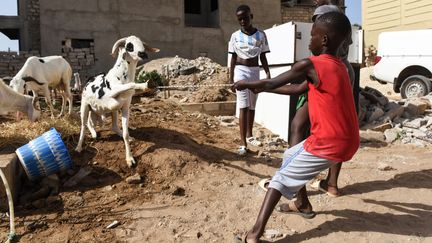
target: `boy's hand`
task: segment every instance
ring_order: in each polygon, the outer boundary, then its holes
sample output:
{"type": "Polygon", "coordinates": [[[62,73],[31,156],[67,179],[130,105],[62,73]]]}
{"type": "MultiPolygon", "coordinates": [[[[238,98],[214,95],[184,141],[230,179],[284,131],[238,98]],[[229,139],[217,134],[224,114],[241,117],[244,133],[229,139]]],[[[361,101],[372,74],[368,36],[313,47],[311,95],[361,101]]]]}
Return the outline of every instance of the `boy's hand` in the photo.
{"type": "Polygon", "coordinates": [[[247,82],[243,80],[241,80],[236,82],[235,82],[233,86],[235,88],[233,89],[239,90],[243,90],[248,88],[246,86],[247,82]]]}

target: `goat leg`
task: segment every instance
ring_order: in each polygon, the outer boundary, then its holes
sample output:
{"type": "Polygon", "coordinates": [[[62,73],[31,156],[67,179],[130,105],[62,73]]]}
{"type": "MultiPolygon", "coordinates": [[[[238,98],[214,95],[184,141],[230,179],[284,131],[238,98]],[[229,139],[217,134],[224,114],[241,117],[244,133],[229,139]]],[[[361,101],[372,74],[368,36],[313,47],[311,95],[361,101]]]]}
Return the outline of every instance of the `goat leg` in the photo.
{"type": "Polygon", "coordinates": [[[75,150],[78,152],[81,152],[82,150],[82,145],[84,140],[85,126],[85,120],[86,122],[89,116],[89,107],[84,101],[81,105],[81,110],[80,108],[81,116],[81,128],[79,140],[77,146],[75,150]]]}
{"type": "Polygon", "coordinates": [[[126,160],[128,166],[131,167],[135,165],[136,163],[133,157],[130,146],[129,141],[130,137],[129,136],[128,126],[129,112],[129,105],[125,105],[122,109],[122,125],[123,139],[125,144],[126,160]]]}

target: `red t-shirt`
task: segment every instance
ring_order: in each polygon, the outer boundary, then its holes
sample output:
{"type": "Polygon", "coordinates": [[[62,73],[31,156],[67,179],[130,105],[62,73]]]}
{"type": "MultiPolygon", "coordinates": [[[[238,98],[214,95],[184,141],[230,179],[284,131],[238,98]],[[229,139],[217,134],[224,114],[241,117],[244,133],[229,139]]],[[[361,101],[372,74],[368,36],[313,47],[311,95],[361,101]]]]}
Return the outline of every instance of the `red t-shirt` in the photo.
{"type": "Polygon", "coordinates": [[[346,66],[342,63],[340,59],[334,56],[326,54],[318,56],[313,56],[309,58],[313,64],[319,80],[317,87],[308,82],[308,106],[311,125],[311,134],[305,141],[304,146],[306,151],[316,156],[337,162],[342,162],[350,160],[357,150],[360,142],[358,121],[352,91],[346,66]]]}

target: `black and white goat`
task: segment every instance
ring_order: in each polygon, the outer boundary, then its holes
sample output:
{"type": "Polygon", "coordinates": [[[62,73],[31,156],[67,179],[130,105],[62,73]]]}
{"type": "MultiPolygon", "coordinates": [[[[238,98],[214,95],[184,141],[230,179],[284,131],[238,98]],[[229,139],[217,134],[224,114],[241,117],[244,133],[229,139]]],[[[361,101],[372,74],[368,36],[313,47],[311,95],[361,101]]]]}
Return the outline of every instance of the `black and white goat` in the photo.
{"type": "Polygon", "coordinates": [[[51,117],[54,118],[54,109],[51,100],[50,92],[49,88],[51,88],[59,90],[62,97],[62,108],[59,116],[63,115],[66,105],[66,99],[69,104],[69,115],[72,111],[72,99],[73,99],[70,88],[70,83],[72,75],[72,70],[70,64],[61,56],[57,56],[37,57],[33,56],[28,58],[18,73],[14,76],[10,82],[10,86],[16,91],[23,94],[30,89],[35,97],[39,93],[43,94],[47,103],[51,110],[51,117]]]}
{"type": "Polygon", "coordinates": [[[126,159],[127,165],[130,167],[136,163],[132,155],[129,142],[130,138],[128,129],[129,109],[132,97],[136,89],[147,91],[155,87],[149,87],[149,83],[135,83],[135,74],[138,61],[149,56],[145,52],[159,52],[159,49],[150,47],[135,36],[131,36],[120,39],[116,42],[112,49],[112,55],[118,57],[114,66],[107,74],[101,74],[88,80],[82,92],[81,107],[81,128],[79,140],[75,151],[81,152],[84,139],[85,127],[86,122],[93,138],[97,136],[94,126],[101,116],[106,114],[111,113],[112,117],[112,130],[122,137],[125,143],[126,159]],[[118,129],[117,118],[119,109],[121,111],[122,117],[122,130],[118,129]]]}
{"type": "Polygon", "coordinates": [[[33,122],[39,118],[41,114],[41,112],[37,101],[37,97],[33,97],[28,95],[24,95],[17,92],[12,89],[7,85],[0,78],[0,115],[8,112],[12,112],[19,111],[28,115],[29,120],[33,122]]]}

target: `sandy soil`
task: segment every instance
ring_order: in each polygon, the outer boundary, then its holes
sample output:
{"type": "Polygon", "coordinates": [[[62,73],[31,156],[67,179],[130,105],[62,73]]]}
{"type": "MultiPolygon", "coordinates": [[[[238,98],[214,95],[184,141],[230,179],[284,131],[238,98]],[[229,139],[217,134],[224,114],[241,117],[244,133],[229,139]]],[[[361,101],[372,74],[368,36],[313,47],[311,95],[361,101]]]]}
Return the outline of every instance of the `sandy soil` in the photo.
{"type": "MultiPolygon", "coordinates": [[[[238,141],[238,127],[222,126],[217,118],[202,114],[183,111],[176,104],[160,100],[151,100],[133,106],[131,118],[131,135],[136,139],[131,143],[133,154],[139,165],[131,169],[126,166],[123,141],[109,130],[109,125],[98,129],[100,137],[96,140],[86,137],[85,152],[79,154],[72,151],[78,139],[78,133],[66,139],[75,165],[74,172],[87,165],[93,169],[92,173],[76,186],[71,188],[61,187],[58,198],[54,199],[45,207],[37,209],[28,205],[16,205],[16,226],[19,242],[234,242],[234,236],[251,228],[265,194],[257,185],[259,180],[272,175],[279,165],[286,143],[268,143],[274,140],[271,133],[257,125],[256,131],[265,143],[262,148],[256,148],[244,158],[235,154],[238,141]],[[124,179],[137,173],[144,179],[138,184],[128,184],[124,179]],[[105,228],[115,220],[119,221],[119,225],[111,230],[105,228]]],[[[274,239],[264,239],[271,242],[432,242],[432,184],[431,147],[416,147],[408,145],[386,145],[381,143],[363,142],[358,152],[352,160],[344,164],[339,183],[344,197],[332,198],[311,188],[310,198],[317,215],[313,220],[307,220],[298,216],[274,212],[266,229],[274,229],[281,234],[274,239]]],[[[8,219],[3,213],[0,228],[4,236],[8,231],[8,219]]],[[[62,183],[71,176],[64,174],[59,176],[62,183]]],[[[11,147],[2,147],[0,151],[14,151],[11,147]]],[[[2,118],[3,123],[14,122],[2,118]]]]}

